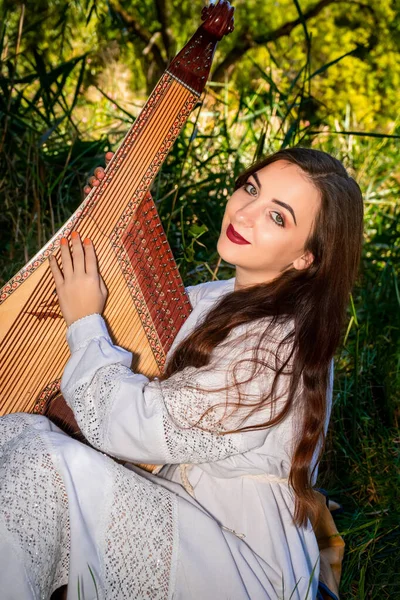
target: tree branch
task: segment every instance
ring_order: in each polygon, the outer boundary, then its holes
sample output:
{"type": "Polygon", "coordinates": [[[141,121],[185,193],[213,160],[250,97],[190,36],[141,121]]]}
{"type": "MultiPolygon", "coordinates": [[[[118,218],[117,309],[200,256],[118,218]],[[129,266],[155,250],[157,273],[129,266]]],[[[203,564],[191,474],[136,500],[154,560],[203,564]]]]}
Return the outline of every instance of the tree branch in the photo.
{"type": "Polygon", "coordinates": [[[161,34],[166,54],[169,60],[171,57],[171,51],[172,41],[169,29],[169,12],[166,4],[166,0],[155,0],[155,4],[157,15],[158,20],[161,25],[161,34]]]}
{"type": "Polygon", "coordinates": [[[153,35],[146,29],[131,15],[122,7],[118,1],[117,1],[110,4],[111,8],[120,19],[124,25],[131,33],[139,38],[145,44],[147,51],[153,55],[154,60],[161,72],[165,71],[167,64],[163,57],[159,46],[155,43],[153,35]]]}
{"type": "MultiPolygon", "coordinates": [[[[212,76],[212,81],[222,81],[226,73],[230,74],[236,62],[250,49],[261,45],[265,45],[282,37],[290,35],[293,29],[303,22],[300,17],[282,25],[276,29],[264,35],[256,37],[252,37],[248,34],[242,35],[235,47],[227,54],[225,58],[216,68],[212,76]]],[[[337,0],[321,0],[302,15],[306,21],[318,15],[323,9],[332,4],[338,3],[337,0]]],[[[347,2],[345,3],[356,4],[373,12],[372,8],[360,2],[347,2]]]]}

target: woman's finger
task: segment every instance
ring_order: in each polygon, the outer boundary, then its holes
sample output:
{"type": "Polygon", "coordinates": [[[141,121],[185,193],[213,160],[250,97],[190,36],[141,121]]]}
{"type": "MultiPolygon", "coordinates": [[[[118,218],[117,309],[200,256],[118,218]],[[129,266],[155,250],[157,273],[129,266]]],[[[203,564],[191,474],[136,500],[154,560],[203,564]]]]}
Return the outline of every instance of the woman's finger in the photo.
{"type": "Polygon", "coordinates": [[[94,172],[94,176],[99,180],[100,180],[104,179],[105,175],[105,172],[103,167],[97,167],[94,172]]]}
{"type": "Polygon", "coordinates": [[[73,276],[73,265],[69,247],[68,238],[62,237],[60,243],[60,247],[62,267],[63,274],[64,280],[69,279],[73,276]]]}
{"type": "MultiPolygon", "coordinates": [[[[103,167],[100,166],[95,168],[94,175],[88,178],[88,183],[83,189],[85,196],[89,194],[93,187],[98,187],[105,176],[105,171],[103,167]]],[[[105,161],[106,167],[113,157],[114,153],[110,151],[105,154],[105,161]]]]}
{"type": "Polygon", "coordinates": [[[97,186],[101,183],[100,182],[95,176],[91,176],[88,180],[89,185],[98,187],[97,186]]]}
{"type": "Polygon", "coordinates": [[[104,281],[100,273],[99,274],[100,288],[102,293],[104,297],[107,297],[108,295],[108,291],[104,281]]]}
{"type": "Polygon", "coordinates": [[[73,256],[73,269],[75,274],[79,276],[80,275],[84,275],[85,271],[85,257],[81,242],[79,233],[76,230],[71,233],[72,242],[73,256]]]}
{"type": "Polygon", "coordinates": [[[53,255],[49,255],[49,263],[50,267],[54,280],[57,289],[64,283],[64,279],[60,269],[58,265],[57,259],[53,255]]]}
{"type": "Polygon", "coordinates": [[[93,187],[97,187],[100,185],[101,181],[105,176],[105,172],[103,167],[96,167],[95,172],[94,170],[94,175],[89,178],[88,179],[88,183],[84,188],[84,195],[88,195],[93,187]]]}
{"type": "Polygon", "coordinates": [[[97,260],[93,244],[89,238],[85,238],[84,242],[85,256],[86,273],[94,278],[99,276],[97,260]]]}

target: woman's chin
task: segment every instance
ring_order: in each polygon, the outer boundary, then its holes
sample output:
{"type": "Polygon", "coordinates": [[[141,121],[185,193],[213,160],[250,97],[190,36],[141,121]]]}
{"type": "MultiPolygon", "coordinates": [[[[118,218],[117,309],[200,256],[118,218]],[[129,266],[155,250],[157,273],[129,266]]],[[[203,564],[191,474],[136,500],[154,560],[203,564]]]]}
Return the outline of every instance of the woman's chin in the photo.
{"type": "Polygon", "coordinates": [[[235,261],[233,256],[226,252],[222,252],[218,251],[218,253],[223,262],[229,264],[236,266],[236,261],[235,261]]]}
{"type": "Polygon", "coordinates": [[[222,241],[220,237],[217,244],[217,251],[222,260],[230,264],[237,265],[237,262],[240,261],[240,255],[239,251],[241,246],[237,245],[237,246],[228,240],[223,240],[222,241]]]}

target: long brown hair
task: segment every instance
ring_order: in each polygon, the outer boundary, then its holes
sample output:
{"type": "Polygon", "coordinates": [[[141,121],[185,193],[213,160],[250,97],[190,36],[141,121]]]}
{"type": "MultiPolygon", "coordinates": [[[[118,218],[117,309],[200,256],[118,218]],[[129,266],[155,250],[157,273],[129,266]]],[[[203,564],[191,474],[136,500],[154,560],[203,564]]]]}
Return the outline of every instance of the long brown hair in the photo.
{"type": "MultiPolygon", "coordinates": [[[[302,383],[302,414],[292,459],[289,481],[295,493],[295,508],[294,521],[300,526],[317,516],[317,506],[312,489],[312,475],[311,467],[315,452],[318,457],[314,469],[321,458],[325,440],[324,427],[327,412],[327,389],[330,363],[341,339],[350,292],[356,280],[362,247],[363,229],[363,200],[359,186],[338,160],[325,152],[299,147],[282,150],[256,163],[239,176],[235,185],[235,190],[245,184],[250,175],[270,164],[282,160],[298,166],[320,192],[321,205],[312,230],[305,244],[304,252],[308,250],[315,256],[312,264],[305,270],[288,269],[274,280],[235,291],[225,295],[208,314],[206,319],[177,347],[167,364],[162,379],[167,378],[188,366],[201,367],[209,364],[212,350],[225,339],[233,328],[268,316],[273,324],[290,319],[294,322],[294,332],[283,340],[292,337],[292,352],[275,372],[271,393],[261,399],[251,411],[258,410],[268,402],[274,402],[274,391],[279,377],[293,356],[289,391],[287,399],[281,411],[265,423],[240,428],[226,433],[234,433],[270,427],[282,421],[293,406],[297,391],[302,383]]],[[[257,352],[267,331],[261,334],[261,341],[254,350],[254,363],[261,364],[257,352]]]]}

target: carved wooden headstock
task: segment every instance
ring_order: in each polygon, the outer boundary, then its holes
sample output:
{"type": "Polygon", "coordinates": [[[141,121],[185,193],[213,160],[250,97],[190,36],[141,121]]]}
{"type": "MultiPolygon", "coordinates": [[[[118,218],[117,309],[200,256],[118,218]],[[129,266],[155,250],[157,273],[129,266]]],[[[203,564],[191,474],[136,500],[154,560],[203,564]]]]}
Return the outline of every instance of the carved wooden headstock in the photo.
{"type": "Polygon", "coordinates": [[[201,17],[204,22],[202,27],[212,36],[219,40],[234,30],[234,18],[233,20],[234,9],[227,0],[219,0],[218,4],[211,4],[207,7],[204,7],[201,14],[201,17]]]}
{"type": "Polygon", "coordinates": [[[211,65],[217,42],[234,30],[233,19],[234,9],[230,4],[228,0],[219,0],[218,4],[212,4],[202,9],[202,20],[204,21],[193,36],[173,60],[167,70],[167,72],[187,87],[197,94],[200,95],[203,90],[209,75],[211,65]]]}

